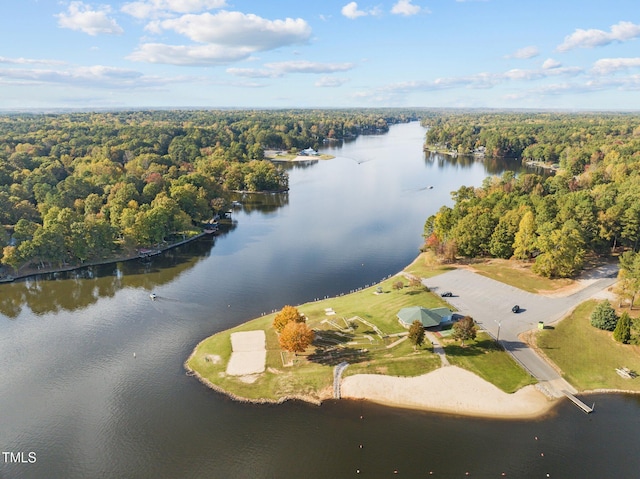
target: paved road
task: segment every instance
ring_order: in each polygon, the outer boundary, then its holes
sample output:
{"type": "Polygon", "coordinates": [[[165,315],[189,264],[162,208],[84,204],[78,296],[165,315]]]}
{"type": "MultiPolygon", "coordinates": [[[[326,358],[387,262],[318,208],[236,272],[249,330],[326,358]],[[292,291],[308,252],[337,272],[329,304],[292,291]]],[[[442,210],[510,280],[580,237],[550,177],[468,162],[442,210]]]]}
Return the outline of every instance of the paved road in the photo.
{"type": "MultiPolygon", "coordinates": [[[[538,327],[538,322],[542,321],[546,325],[552,324],[560,319],[580,303],[600,292],[615,283],[616,265],[606,265],[590,273],[589,285],[577,293],[564,297],[551,298],[530,293],[483,276],[464,269],[457,269],[422,281],[437,294],[447,291],[453,292],[454,296],[446,299],[460,314],[472,316],[477,323],[499,341],[506,350],[527,370],[539,381],[559,383],[560,375],[542,358],[518,338],[519,334],[538,327]],[[520,306],[521,312],[517,314],[512,313],[511,308],[516,304],[520,306]]],[[[568,383],[560,386],[567,387],[568,383]]]]}

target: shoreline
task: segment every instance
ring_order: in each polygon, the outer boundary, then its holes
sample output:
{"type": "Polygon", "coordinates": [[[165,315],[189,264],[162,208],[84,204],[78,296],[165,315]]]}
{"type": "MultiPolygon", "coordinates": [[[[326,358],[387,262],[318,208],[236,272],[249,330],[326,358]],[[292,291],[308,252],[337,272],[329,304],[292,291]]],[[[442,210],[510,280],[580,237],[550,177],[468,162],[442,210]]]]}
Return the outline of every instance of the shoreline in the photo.
{"type": "MultiPolygon", "coordinates": [[[[381,374],[357,374],[343,377],[340,382],[340,398],[347,400],[364,400],[391,407],[461,416],[487,418],[506,420],[533,420],[550,415],[560,401],[556,398],[550,398],[536,385],[526,386],[512,393],[505,392],[474,373],[456,366],[443,366],[419,376],[393,376],[381,374]]],[[[236,328],[261,319],[254,318],[228,330],[221,331],[201,340],[193,349],[184,364],[187,375],[194,376],[207,387],[236,401],[251,404],[281,404],[290,400],[299,400],[315,405],[321,405],[323,401],[336,399],[332,391],[315,391],[314,395],[288,394],[273,398],[248,398],[230,391],[208,379],[205,373],[201,374],[190,366],[190,362],[196,367],[197,356],[202,345],[210,339],[227,333],[236,328]]],[[[421,258],[419,254],[407,267],[408,268],[421,258]]],[[[404,274],[405,269],[396,274],[404,274]]]]}
{"type": "MultiPolygon", "coordinates": [[[[0,284],[5,283],[10,283],[18,280],[35,276],[59,273],[72,271],[88,267],[104,265],[134,260],[141,257],[139,253],[134,254],[136,255],[128,255],[88,262],[80,265],[72,265],[64,267],[45,269],[36,271],[32,271],[14,276],[10,274],[9,279],[5,278],[0,279],[0,284]]],[[[156,249],[157,252],[153,256],[159,255],[166,251],[188,243],[200,238],[209,234],[209,233],[202,232],[191,237],[169,245],[156,249]]]]}
{"type": "Polygon", "coordinates": [[[404,378],[400,377],[362,374],[346,377],[342,384],[342,396],[346,399],[362,399],[387,406],[469,417],[477,417],[497,419],[538,419],[551,413],[560,400],[549,398],[534,385],[526,386],[511,394],[506,393],[471,372],[456,366],[443,366],[436,370],[420,376],[404,378]]]}

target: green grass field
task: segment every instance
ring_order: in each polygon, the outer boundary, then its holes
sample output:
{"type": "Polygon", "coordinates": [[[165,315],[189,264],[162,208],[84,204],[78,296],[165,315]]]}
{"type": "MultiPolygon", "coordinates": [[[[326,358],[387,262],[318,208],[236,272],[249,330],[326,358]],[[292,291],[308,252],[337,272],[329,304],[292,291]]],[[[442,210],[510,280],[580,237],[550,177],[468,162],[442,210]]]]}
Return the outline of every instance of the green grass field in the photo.
{"type": "Polygon", "coordinates": [[[575,280],[569,279],[550,279],[539,276],[531,272],[530,266],[511,260],[498,260],[494,259],[489,261],[473,264],[472,266],[478,273],[493,279],[518,288],[535,294],[546,291],[555,291],[561,288],[569,286],[573,284],[575,280]]]}
{"type": "Polygon", "coordinates": [[[615,372],[616,368],[626,367],[640,374],[640,347],[620,344],[612,339],[612,333],[593,328],[590,323],[590,315],[597,303],[593,301],[587,301],[576,308],[572,314],[556,325],[555,329],[540,331],[537,340],[538,348],[562,369],[565,378],[573,385],[581,390],[610,389],[640,391],[640,378],[632,379],[624,379],[615,372]]]}
{"type": "Polygon", "coordinates": [[[514,361],[509,354],[499,347],[495,343],[487,334],[480,333],[475,340],[465,342],[465,348],[450,338],[442,341],[447,356],[451,364],[464,368],[474,373],[508,393],[512,393],[527,385],[537,383],[535,379],[518,365],[514,361]]]}

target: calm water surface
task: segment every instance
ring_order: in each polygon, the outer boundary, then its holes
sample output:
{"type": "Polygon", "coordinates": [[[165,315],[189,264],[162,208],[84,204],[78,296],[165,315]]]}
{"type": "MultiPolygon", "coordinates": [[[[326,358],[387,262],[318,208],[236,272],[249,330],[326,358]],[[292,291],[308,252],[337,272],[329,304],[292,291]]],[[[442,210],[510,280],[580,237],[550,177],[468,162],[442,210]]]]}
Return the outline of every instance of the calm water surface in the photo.
{"type": "Polygon", "coordinates": [[[216,238],[207,238],[170,252],[147,265],[135,261],[98,267],[67,274],[0,285],[0,451],[36,453],[37,461],[30,464],[7,464],[0,456],[0,478],[221,478],[466,477],[470,477],[565,478],[639,478],[640,398],[621,395],[595,396],[596,413],[588,416],[568,404],[561,404],[552,416],[538,421],[500,421],[463,418],[387,408],[360,401],[330,401],[319,407],[295,402],[277,406],[236,404],[184,374],[183,363],[197,341],[288,303],[294,304],[346,292],[399,271],[417,255],[424,220],[444,203],[451,204],[450,192],[462,185],[480,185],[485,176],[520,166],[502,162],[484,164],[465,159],[454,160],[422,154],[423,129],[415,123],[395,126],[387,135],[360,137],[356,141],[329,149],[336,159],[289,165],[291,193],[258,198],[245,197],[230,231],[216,238]],[[151,290],[160,295],[158,301],[149,301],[151,290]]]}

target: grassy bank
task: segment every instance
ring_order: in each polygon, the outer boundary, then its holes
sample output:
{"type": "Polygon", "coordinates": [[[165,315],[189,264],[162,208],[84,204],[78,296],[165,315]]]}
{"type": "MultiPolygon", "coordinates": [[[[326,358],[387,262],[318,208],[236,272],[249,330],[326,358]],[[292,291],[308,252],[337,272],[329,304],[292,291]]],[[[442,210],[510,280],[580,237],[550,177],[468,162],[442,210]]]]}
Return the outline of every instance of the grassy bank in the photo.
{"type": "MultiPolygon", "coordinates": [[[[275,401],[295,397],[316,402],[333,396],[333,370],[335,365],[346,360],[350,365],[344,372],[344,376],[362,373],[386,374],[396,376],[417,376],[440,368],[440,359],[433,352],[429,343],[415,350],[406,338],[406,330],[398,323],[396,313],[404,307],[419,305],[430,308],[449,306],[443,299],[421,287],[412,287],[403,275],[397,275],[371,287],[346,295],[304,304],[297,307],[307,318],[307,324],[317,332],[314,344],[305,353],[294,355],[281,351],[272,323],[275,313],[255,319],[230,330],[221,332],[206,339],[199,344],[185,364],[188,370],[193,371],[203,382],[236,398],[254,401],[275,401]],[[231,376],[226,374],[226,367],[231,355],[230,335],[235,331],[265,330],[267,344],[266,371],[250,377],[231,376]],[[396,289],[394,283],[404,282],[404,288],[396,289]]],[[[450,361],[472,371],[507,392],[512,392],[531,382],[530,377],[504,352],[493,347],[493,343],[485,337],[462,349],[451,341],[447,347],[450,361]]],[[[443,272],[448,268],[427,265],[422,255],[404,271],[420,277],[430,277],[443,272]]]]}
{"type": "Polygon", "coordinates": [[[452,340],[442,340],[444,348],[450,363],[473,372],[487,381],[492,383],[505,392],[512,393],[523,387],[537,382],[532,376],[525,371],[501,348],[497,346],[494,340],[484,333],[480,333],[475,341],[465,341],[465,347],[452,340]]]}
{"type": "Polygon", "coordinates": [[[640,347],[620,344],[612,339],[612,333],[594,328],[590,323],[590,315],[597,303],[596,301],[587,301],[576,308],[571,315],[556,325],[555,329],[549,329],[539,332],[537,340],[537,347],[562,370],[565,378],[576,387],[582,390],[609,389],[636,391],[640,392],[640,378],[632,379],[624,379],[616,373],[615,368],[626,367],[640,373],[640,347]]]}

